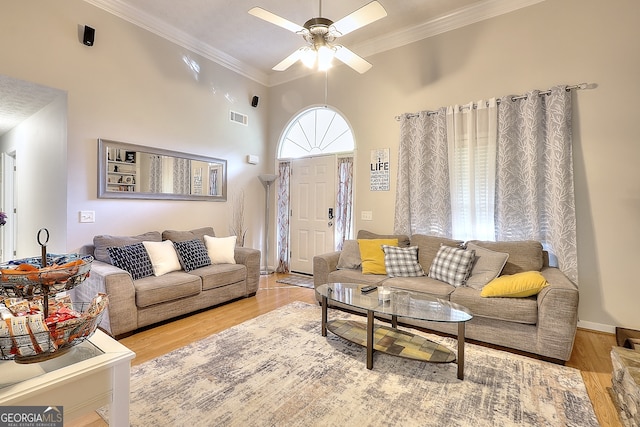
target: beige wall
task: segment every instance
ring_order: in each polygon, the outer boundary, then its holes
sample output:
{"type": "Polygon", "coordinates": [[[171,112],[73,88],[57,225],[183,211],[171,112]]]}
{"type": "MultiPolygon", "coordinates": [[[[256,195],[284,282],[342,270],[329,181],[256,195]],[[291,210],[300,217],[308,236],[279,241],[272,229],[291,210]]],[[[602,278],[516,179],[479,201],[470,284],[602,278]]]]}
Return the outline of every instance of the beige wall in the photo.
{"type": "MultiPolygon", "coordinates": [[[[424,110],[496,96],[522,93],[532,89],[546,89],[557,84],[591,83],[598,88],[574,92],[574,168],[578,224],[580,307],[581,326],[610,331],[614,325],[640,329],[637,305],[640,300],[640,284],[635,271],[640,249],[636,243],[640,236],[640,146],[636,128],[640,90],[640,51],[637,46],[640,35],[637,19],[640,15],[640,3],[635,0],[616,0],[612,2],[575,0],[547,0],[536,5],[368,58],[375,66],[366,74],[360,75],[342,66],[330,71],[328,103],[342,111],[353,126],[357,145],[356,229],[364,228],[379,232],[393,232],[393,209],[399,128],[394,116],[404,112],[424,110]],[[370,149],[391,148],[392,183],[390,192],[369,192],[368,167],[370,149]],[[360,221],[360,211],[373,211],[373,221],[360,221]]],[[[270,89],[270,155],[274,155],[281,129],[296,112],[309,105],[324,103],[324,76],[315,75],[270,89]]]]}
{"type": "MultiPolygon", "coordinates": [[[[556,84],[592,83],[598,88],[574,93],[574,141],[582,326],[608,330],[613,324],[640,329],[636,306],[640,293],[634,268],[640,253],[636,242],[640,236],[640,147],[633,128],[638,110],[635,97],[640,93],[640,54],[638,50],[640,3],[634,0],[597,1],[571,0],[548,0],[537,5],[368,58],[375,66],[363,76],[341,66],[330,71],[328,103],[342,111],[353,126],[358,147],[357,166],[356,227],[385,233],[392,231],[398,133],[397,114],[550,87],[556,84]],[[370,149],[391,148],[392,191],[371,193],[368,188],[368,166],[370,149]],[[358,220],[362,210],[373,211],[373,221],[358,220]]],[[[229,159],[229,194],[245,189],[249,246],[260,247],[264,192],[256,176],[263,172],[273,172],[276,143],[285,124],[302,108],[324,102],[324,76],[316,75],[268,89],[79,0],[56,2],[43,0],[3,1],[0,17],[0,73],[67,91],[68,113],[67,144],[67,158],[66,251],[90,242],[93,234],[129,234],[154,229],[195,227],[212,224],[220,235],[227,235],[231,203],[97,200],[96,138],[103,138],[229,159]],[[85,47],[78,41],[78,24],[96,27],[95,47],[85,47]],[[227,121],[229,108],[249,115],[250,126],[245,128],[227,121]],[[96,224],[79,224],[79,210],[96,210],[96,224]],[[184,54],[196,60],[201,68],[197,75],[185,67],[184,54]],[[254,153],[262,158],[259,166],[247,165],[245,155],[254,153]],[[260,95],[260,108],[250,108],[251,96],[260,95]],[[225,100],[228,93],[235,102],[225,100]]]]}
{"type": "MultiPolygon", "coordinates": [[[[68,96],[67,146],[56,147],[60,153],[67,152],[67,165],[66,184],[55,177],[42,176],[48,186],[28,189],[35,196],[44,190],[65,198],[64,188],[68,195],[62,208],[63,224],[50,230],[52,234],[66,236],[66,246],[56,250],[74,250],[91,241],[94,234],[126,234],[171,228],[185,229],[211,225],[220,236],[227,236],[232,203],[179,201],[145,201],[97,199],[97,138],[101,138],[227,159],[229,168],[228,194],[232,196],[242,189],[246,196],[246,212],[264,212],[264,191],[256,175],[272,171],[270,162],[265,162],[266,108],[251,108],[251,96],[261,96],[261,106],[267,104],[267,88],[256,83],[80,0],[57,2],[42,0],[21,1],[3,1],[0,16],[0,74],[63,90],[68,96]],[[89,25],[96,29],[95,45],[89,48],[79,41],[79,25],[89,25]],[[228,121],[229,109],[249,115],[249,126],[245,127],[228,121]],[[96,222],[92,224],[79,224],[79,210],[95,210],[96,222]],[[182,59],[186,55],[200,65],[199,74],[190,70],[182,59]],[[257,166],[246,164],[246,154],[257,154],[263,161],[257,166]]],[[[248,246],[261,248],[262,215],[248,216],[248,246]]],[[[19,239],[36,239],[33,235],[19,235],[19,239]]]]}

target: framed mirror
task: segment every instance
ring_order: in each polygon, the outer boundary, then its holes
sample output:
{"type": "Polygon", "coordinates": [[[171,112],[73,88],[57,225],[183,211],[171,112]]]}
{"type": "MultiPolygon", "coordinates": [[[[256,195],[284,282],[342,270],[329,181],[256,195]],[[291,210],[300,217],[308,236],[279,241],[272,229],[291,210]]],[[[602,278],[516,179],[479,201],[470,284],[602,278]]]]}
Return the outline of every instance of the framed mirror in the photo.
{"type": "Polygon", "coordinates": [[[227,193],[227,161],[222,159],[171,151],[108,140],[98,139],[98,198],[154,199],[226,201],[227,193]]]}

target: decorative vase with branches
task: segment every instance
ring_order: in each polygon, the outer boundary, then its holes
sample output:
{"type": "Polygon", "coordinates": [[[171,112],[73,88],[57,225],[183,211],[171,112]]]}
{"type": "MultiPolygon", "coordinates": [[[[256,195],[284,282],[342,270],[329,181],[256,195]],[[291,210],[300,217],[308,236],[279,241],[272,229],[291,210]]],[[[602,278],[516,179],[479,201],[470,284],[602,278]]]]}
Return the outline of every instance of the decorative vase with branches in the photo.
{"type": "Polygon", "coordinates": [[[231,224],[229,228],[231,235],[237,236],[236,245],[242,247],[244,246],[244,242],[247,230],[244,226],[244,191],[240,190],[233,198],[232,205],[233,212],[232,213],[232,219],[231,224]]]}

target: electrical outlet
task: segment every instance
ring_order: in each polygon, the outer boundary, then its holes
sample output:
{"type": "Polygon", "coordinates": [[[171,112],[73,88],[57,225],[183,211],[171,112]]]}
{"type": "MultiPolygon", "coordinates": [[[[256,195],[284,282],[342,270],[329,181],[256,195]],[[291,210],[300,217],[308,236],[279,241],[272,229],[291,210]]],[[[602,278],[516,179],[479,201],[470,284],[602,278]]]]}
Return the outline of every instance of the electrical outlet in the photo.
{"type": "Polygon", "coordinates": [[[373,219],[372,216],[372,211],[361,211],[361,219],[364,220],[370,221],[373,219]]]}
{"type": "Polygon", "coordinates": [[[79,219],[80,223],[94,223],[95,221],[95,211],[80,211],[79,219]]]}

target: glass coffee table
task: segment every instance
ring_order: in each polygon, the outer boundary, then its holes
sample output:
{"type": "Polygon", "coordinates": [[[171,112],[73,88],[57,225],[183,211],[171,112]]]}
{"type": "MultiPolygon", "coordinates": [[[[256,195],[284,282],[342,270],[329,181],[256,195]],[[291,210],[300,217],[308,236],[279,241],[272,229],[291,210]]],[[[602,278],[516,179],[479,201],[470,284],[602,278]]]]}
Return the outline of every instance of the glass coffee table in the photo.
{"type": "Polygon", "coordinates": [[[465,323],[473,318],[470,311],[461,305],[437,298],[428,294],[391,287],[379,286],[372,292],[362,294],[362,288],[368,285],[351,283],[327,283],[319,286],[316,290],[321,297],[322,309],[322,336],[327,336],[327,329],[338,336],[367,348],[366,369],[373,369],[373,354],[374,350],[402,357],[435,363],[445,363],[458,362],[457,377],[462,380],[464,376],[464,357],[465,323]],[[399,317],[428,321],[458,323],[457,355],[450,349],[420,336],[397,328],[399,317]],[[339,319],[328,321],[328,306],[330,301],[341,303],[348,309],[353,308],[367,311],[367,322],[339,319]],[[391,327],[374,323],[375,315],[385,315],[390,318],[391,327]]]}

